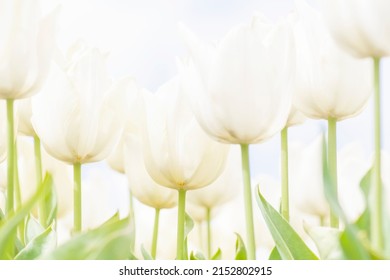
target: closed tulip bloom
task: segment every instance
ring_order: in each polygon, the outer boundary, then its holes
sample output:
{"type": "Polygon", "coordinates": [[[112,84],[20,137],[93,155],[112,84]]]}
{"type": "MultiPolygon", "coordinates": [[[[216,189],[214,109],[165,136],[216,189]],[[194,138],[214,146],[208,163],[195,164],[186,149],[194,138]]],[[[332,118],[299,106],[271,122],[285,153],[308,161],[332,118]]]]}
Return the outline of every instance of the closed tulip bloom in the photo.
{"type": "Polygon", "coordinates": [[[323,1],[324,11],[325,18],[333,36],[337,43],[356,56],[373,58],[373,84],[375,89],[373,106],[374,104],[374,148],[375,152],[374,169],[374,183],[371,191],[372,201],[370,207],[371,221],[371,239],[374,249],[380,250],[384,247],[384,239],[383,195],[381,157],[381,151],[382,147],[381,140],[381,92],[380,88],[381,73],[380,62],[381,58],[390,55],[390,2],[386,0],[362,0],[358,1],[348,0],[337,1],[338,0],[323,1]]]}
{"type": "Polygon", "coordinates": [[[159,88],[155,96],[151,95],[146,97],[147,122],[145,132],[145,164],[148,172],[155,182],[166,187],[181,190],[190,190],[204,187],[212,183],[221,173],[225,165],[225,160],[228,152],[229,146],[218,143],[207,136],[199,126],[194,116],[188,106],[182,92],[180,92],[180,84],[178,79],[174,79],[159,88]]]}
{"type": "Polygon", "coordinates": [[[55,27],[55,23],[58,12],[57,9],[42,19],[40,13],[40,8],[39,1],[35,0],[30,1],[16,0],[0,0],[0,99],[19,99],[28,97],[36,93],[40,88],[45,80],[49,69],[51,56],[54,44],[55,27]]]}
{"type": "Polygon", "coordinates": [[[187,29],[182,27],[182,33],[193,60],[193,66],[189,65],[190,69],[185,69],[182,73],[185,78],[186,90],[190,98],[197,119],[204,130],[211,136],[219,141],[227,143],[247,144],[258,143],[266,140],[278,132],[285,126],[291,104],[291,85],[294,63],[292,59],[293,55],[293,37],[287,21],[275,26],[269,24],[259,17],[255,17],[250,24],[241,25],[233,29],[215,46],[203,42],[187,29]]]}
{"type": "Polygon", "coordinates": [[[324,0],[323,3],[323,8],[325,19],[333,36],[339,45],[353,54],[359,57],[381,57],[390,55],[390,20],[389,16],[390,10],[390,2],[386,0],[363,0],[359,1],[353,0],[324,0]]]}
{"type": "Polygon", "coordinates": [[[363,110],[373,92],[372,81],[372,62],[369,60],[364,60],[353,58],[349,54],[338,48],[330,36],[319,13],[310,7],[304,1],[297,1],[296,6],[299,18],[295,27],[297,58],[297,69],[295,83],[295,106],[308,117],[316,119],[327,119],[331,118],[338,121],[355,116],[363,110]]]}
{"type": "Polygon", "coordinates": [[[124,89],[129,81],[125,79],[113,85],[106,71],[106,56],[97,49],[89,48],[79,45],[72,53],[66,67],[62,68],[54,63],[50,78],[40,94],[33,100],[33,115],[32,120],[34,128],[48,153],[59,160],[70,163],[84,163],[100,161],[108,156],[118,142],[122,132],[123,122],[122,106],[124,89]]]}
{"type": "Polygon", "coordinates": [[[178,190],[178,216],[177,239],[177,259],[186,259],[184,247],[185,204],[187,191],[204,187],[216,180],[223,170],[229,146],[219,143],[208,137],[198,124],[188,105],[180,86],[180,81],[176,78],[160,87],[155,96],[145,96],[146,112],[146,123],[143,134],[145,167],[152,178],[157,184],[178,190]]]}
{"type": "Polygon", "coordinates": [[[149,175],[145,167],[144,160],[142,142],[139,135],[128,133],[125,138],[125,146],[124,150],[125,154],[125,169],[130,188],[134,197],[144,204],[157,209],[171,208],[177,205],[177,195],[175,191],[157,184],[149,175]]]}

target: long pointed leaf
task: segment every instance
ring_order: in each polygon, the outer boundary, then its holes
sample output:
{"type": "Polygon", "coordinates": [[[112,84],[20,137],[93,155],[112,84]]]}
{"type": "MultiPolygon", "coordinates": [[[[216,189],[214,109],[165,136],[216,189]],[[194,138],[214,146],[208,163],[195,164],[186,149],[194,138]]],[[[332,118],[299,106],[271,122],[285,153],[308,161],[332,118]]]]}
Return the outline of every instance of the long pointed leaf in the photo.
{"type": "Polygon", "coordinates": [[[258,189],[258,195],[256,196],[257,202],[260,208],[269,230],[276,244],[276,246],[281,257],[286,260],[317,260],[318,258],[307,246],[304,242],[286,220],[267,202],[258,189]]]}
{"type": "Polygon", "coordinates": [[[13,255],[9,253],[13,250],[14,243],[16,238],[16,233],[18,225],[23,221],[30,211],[34,206],[45,194],[45,192],[52,183],[52,176],[47,173],[44,180],[38,188],[37,192],[19,209],[14,213],[2,220],[0,224],[0,259],[8,259],[13,258],[13,255]]]}

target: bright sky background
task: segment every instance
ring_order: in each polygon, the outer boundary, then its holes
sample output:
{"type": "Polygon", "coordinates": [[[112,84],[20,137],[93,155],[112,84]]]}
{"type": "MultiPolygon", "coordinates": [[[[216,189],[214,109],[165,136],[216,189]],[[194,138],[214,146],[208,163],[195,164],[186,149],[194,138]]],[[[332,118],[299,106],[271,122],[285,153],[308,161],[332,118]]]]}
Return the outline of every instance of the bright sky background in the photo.
{"type": "MultiPolygon", "coordinates": [[[[132,0],[63,0],[44,0],[44,9],[47,11],[58,3],[62,2],[62,9],[60,23],[60,32],[58,40],[60,47],[64,49],[77,39],[82,38],[89,44],[106,50],[110,53],[109,62],[109,70],[114,79],[129,75],[135,77],[141,86],[153,91],[176,74],[175,58],[187,54],[178,32],[177,23],[181,21],[202,38],[209,40],[218,40],[231,28],[237,24],[249,21],[251,17],[256,11],[261,13],[273,20],[283,17],[293,8],[294,0],[167,0],[163,1],[151,0],[136,1],[132,0]]],[[[364,112],[356,118],[341,122],[338,126],[338,143],[341,150],[347,143],[356,142],[364,148],[367,158],[371,155],[373,145],[372,104],[370,103],[364,112]]],[[[275,137],[264,144],[251,146],[252,174],[266,173],[277,178],[279,173],[279,136],[275,137]]],[[[314,139],[325,126],[325,122],[315,121],[308,121],[301,126],[290,129],[290,142],[297,141],[308,143],[314,139]]],[[[390,108],[389,62],[384,58],[383,69],[383,97],[382,108],[390,108]]],[[[390,144],[390,112],[383,111],[383,147],[388,148],[390,144]]],[[[307,3],[313,4],[314,0],[307,3]]]]}

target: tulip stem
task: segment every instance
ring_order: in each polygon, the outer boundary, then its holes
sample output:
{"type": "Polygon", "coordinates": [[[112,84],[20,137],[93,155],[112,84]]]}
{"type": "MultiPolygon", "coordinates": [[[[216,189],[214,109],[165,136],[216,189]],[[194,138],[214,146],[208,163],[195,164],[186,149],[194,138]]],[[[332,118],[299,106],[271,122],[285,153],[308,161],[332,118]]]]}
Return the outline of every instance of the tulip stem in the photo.
{"type": "Polygon", "coordinates": [[[208,208],[206,209],[207,213],[206,211],[207,218],[206,216],[207,222],[207,245],[208,257],[210,260],[211,256],[212,244],[211,227],[211,210],[212,209],[208,208]]]}
{"type": "Polygon", "coordinates": [[[384,245],[383,228],[383,207],[381,171],[381,118],[380,95],[380,58],[374,58],[374,83],[375,87],[374,100],[374,122],[375,148],[374,171],[374,184],[372,192],[373,194],[373,198],[371,215],[371,226],[372,242],[375,249],[383,249],[384,245]]]}
{"type": "MultiPolygon", "coordinates": [[[[22,203],[21,191],[20,187],[19,176],[19,172],[17,163],[15,160],[14,173],[14,180],[15,191],[14,189],[15,195],[15,209],[19,209],[21,207],[22,203]]],[[[17,142],[15,145],[15,158],[18,158],[18,151],[17,142]]],[[[22,222],[21,224],[23,224],[22,222]]]]}
{"type": "Polygon", "coordinates": [[[245,213],[246,217],[247,251],[247,255],[249,260],[253,260],[256,258],[255,253],[255,242],[254,227],[253,216],[252,197],[252,193],[250,178],[249,155],[249,148],[248,144],[241,144],[242,166],[243,177],[244,185],[244,195],[245,213]]]}
{"type": "Polygon", "coordinates": [[[184,241],[185,221],[185,208],[186,190],[182,189],[178,190],[178,214],[177,235],[177,259],[179,260],[183,260],[187,258],[184,255],[184,247],[185,239],[184,241]]]}
{"type": "Polygon", "coordinates": [[[282,172],[281,183],[282,186],[281,191],[281,210],[282,216],[287,220],[285,221],[289,221],[289,180],[288,175],[289,177],[288,168],[288,129],[286,126],[281,132],[281,174],[282,172]]]}
{"type": "MultiPolygon", "coordinates": [[[[336,130],[337,123],[334,118],[329,118],[328,121],[328,162],[329,174],[331,182],[331,186],[333,189],[333,193],[336,199],[338,199],[338,190],[337,167],[337,139],[336,130]]],[[[331,210],[330,219],[330,223],[331,227],[335,228],[339,228],[339,221],[337,215],[331,210]]]]}
{"type": "Polygon", "coordinates": [[[15,148],[14,113],[14,99],[7,99],[6,104],[7,102],[7,129],[8,134],[7,153],[7,191],[6,210],[6,214],[8,214],[14,210],[14,178],[15,180],[14,170],[16,161],[15,156],[15,148]]]}
{"type": "Polygon", "coordinates": [[[157,245],[158,237],[159,223],[160,209],[156,208],[155,209],[155,214],[154,225],[153,234],[151,251],[151,255],[153,259],[156,259],[157,245]]]}
{"type": "Polygon", "coordinates": [[[74,180],[74,230],[73,228],[74,233],[78,233],[81,232],[82,226],[82,203],[81,182],[81,164],[79,163],[75,163],[73,164],[74,180]]]}
{"type": "MultiPolygon", "coordinates": [[[[36,188],[40,188],[39,187],[42,182],[42,162],[41,149],[41,145],[40,140],[38,136],[34,136],[34,147],[35,161],[36,181],[36,188]]],[[[39,221],[41,225],[45,228],[47,227],[46,220],[46,214],[47,216],[46,210],[46,206],[45,199],[41,199],[40,201],[38,213],[39,215],[39,221]]]]}

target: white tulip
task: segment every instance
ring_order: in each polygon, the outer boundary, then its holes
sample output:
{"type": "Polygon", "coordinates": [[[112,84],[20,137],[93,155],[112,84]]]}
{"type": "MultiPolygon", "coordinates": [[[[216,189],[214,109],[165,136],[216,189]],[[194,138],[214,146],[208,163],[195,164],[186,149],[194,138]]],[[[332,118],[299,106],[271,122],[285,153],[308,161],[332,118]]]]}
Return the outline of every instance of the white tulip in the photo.
{"type": "Polygon", "coordinates": [[[381,57],[390,55],[390,2],[387,0],[322,0],[325,19],[333,36],[338,44],[353,54],[359,57],[381,57]]]}
{"type": "Polygon", "coordinates": [[[296,1],[296,7],[298,15],[298,20],[295,26],[295,31],[297,58],[297,67],[295,83],[295,93],[294,106],[308,117],[316,119],[327,119],[331,118],[337,121],[352,117],[360,113],[364,109],[373,91],[372,82],[372,62],[368,60],[355,59],[337,47],[325,27],[322,19],[319,13],[310,7],[303,1],[296,1]]]}
{"type": "Polygon", "coordinates": [[[157,209],[171,208],[177,205],[177,196],[176,191],[167,188],[157,184],[153,180],[149,175],[145,168],[143,151],[142,142],[139,135],[130,133],[126,135],[124,152],[125,150],[125,169],[130,189],[134,197],[144,204],[157,209]]]}
{"type": "Polygon", "coordinates": [[[106,56],[97,49],[89,48],[80,45],[72,51],[66,68],[62,69],[57,65],[53,64],[53,71],[41,94],[34,98],[32,122],[35,130],[47,152],[57,159],[70,163],[83,163],[99,161],[107,157],[117,144],[121,135],[124,121],[123,112],[123,95],[127,86],[131,79],[124,79],[113,85],[106,72],[106,56]]]}
{"type": "Polygon", "coordinates": [[[210,184],[220,175],[224,168],[229,146],[221,144],[212,140],[202,131],[187,104],[182,92],[180,91],[178,79],[174,79],[162,86],[158,91],[155,96],[148,96],[146,102],[147,122],[144,135],[145,147],[144,152],[146,169],[155,182],[163,186],[180,190],[190,190],[204,187],[210,184]]]}
{"type": "Polygon", "coordinates": [[[52,51],[54,48],[54,38],[56,26],[56,18],[59,10],[57,9],[41,20],[39,1],[35,0],[28,1],[18,0],[0,0],[0,99],[19,99],[28,97],[36,93],[41,87],[48,73],[52,51]]]}
{"type": "Polygon", "coordinates": [[[194,112],[201,126],[210,136],[219,141],[227,143],[249,144],[262,142],[277,133],[285,126],[291,106],[291,85],[294,65],[293,56],[293,38],[291,30],[287,21],[274,26],[269,24],[259,17],[255,17],[250,24],[241,25],[233,29],[215,46],[203,42],[187,29],[182,27],[182,33],[192,58],[182,69],[181,73],[183,77],[185,90],[190,98],[194,112]]]}

